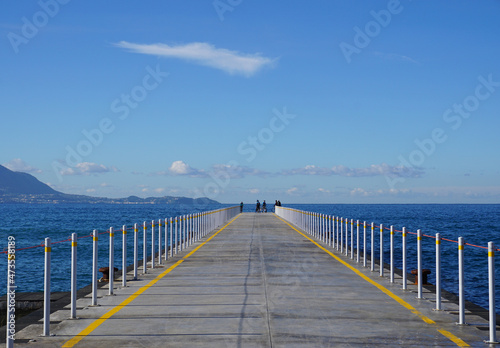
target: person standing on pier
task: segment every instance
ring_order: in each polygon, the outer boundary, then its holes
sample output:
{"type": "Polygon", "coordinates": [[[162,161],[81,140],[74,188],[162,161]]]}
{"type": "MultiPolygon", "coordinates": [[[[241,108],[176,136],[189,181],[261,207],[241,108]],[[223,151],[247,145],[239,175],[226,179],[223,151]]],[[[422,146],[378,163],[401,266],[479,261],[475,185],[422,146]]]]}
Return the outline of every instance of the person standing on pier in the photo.
{"type": "Polygon", "coordinates": [[[267,213],[267,208],[265,200],[264,199],[262,206],[262,211],[266,213],[267,213]]]}
{"type": "Polygon", "coordinates": [[[240,204],[240,213],[244,212],[243,211],[243,205],[244,205],[242,201],[240,204]]]}
{"type": "Polygon", "coordinates": [[[256,207],[256,212],[259,212],[260,210],[260,204],[259,200],[257,200],[256,207]]]}

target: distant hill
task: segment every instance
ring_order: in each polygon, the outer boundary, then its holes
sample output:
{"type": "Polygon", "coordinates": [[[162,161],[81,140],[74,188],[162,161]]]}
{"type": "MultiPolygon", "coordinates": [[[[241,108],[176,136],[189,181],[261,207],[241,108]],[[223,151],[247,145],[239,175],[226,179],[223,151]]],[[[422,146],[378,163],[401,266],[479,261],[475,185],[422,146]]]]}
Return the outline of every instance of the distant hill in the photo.
{"type": "Polygon", "coordinates": [[[33,176],[27,173],[17,172],[12,171],[5,167],[0,165],[0,194],[57,194],[61,193],[53,189],[47,185],[41,182],[33,176]]]}
{"type": "Polygon", "coordinates": [[[80,195],[66,194],[55,190],[40,181],[33,176],[27,173],[12,171],[5,167],[0,165],[0,203],[90,203],[94,204],[98,203],[119,204],[196,204],[201,205],[220,204],[220,203],[205,197],[200,198],[176,197],[171,196],[142,198],[135,196],[131,196],[127,198],[115,198],[95,197],[80,195]]]}

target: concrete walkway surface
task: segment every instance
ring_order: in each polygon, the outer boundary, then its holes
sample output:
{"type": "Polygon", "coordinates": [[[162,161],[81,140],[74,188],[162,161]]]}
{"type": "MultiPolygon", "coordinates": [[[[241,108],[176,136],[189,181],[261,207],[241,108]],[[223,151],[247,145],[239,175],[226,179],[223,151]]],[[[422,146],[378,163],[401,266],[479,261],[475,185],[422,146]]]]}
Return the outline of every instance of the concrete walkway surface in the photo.
{"type": "Polygon", "coordinates": [[[98,307],[90,307],[90,297],[78,299],[77,320],[69,320],[69,307],[51,315],[51,337],[41,337],[42,323],[30,326],[16,334],[16,347],[278,347],[426,347],[487,346],[482,341],[488,337],[484,320],[468,313],[466,319],[479,325],[457,326],[456,305],[443,300],[444,311],[434,312],[432,299],[417,300],[415,291],[401,291],[401,279],[392,284],[387,280],[303,234],[297,231],[272,213],[262,214],[244,213],[228,224],[169,260],[162,267],[158,267],[134,281],[127,281],[127,288],[121,288],[121,282],[115,281],[115,296],[107,296],[108,288],[99,289],[98,307]],[[357,274],[351,267],[358,268],[357,274]]]}

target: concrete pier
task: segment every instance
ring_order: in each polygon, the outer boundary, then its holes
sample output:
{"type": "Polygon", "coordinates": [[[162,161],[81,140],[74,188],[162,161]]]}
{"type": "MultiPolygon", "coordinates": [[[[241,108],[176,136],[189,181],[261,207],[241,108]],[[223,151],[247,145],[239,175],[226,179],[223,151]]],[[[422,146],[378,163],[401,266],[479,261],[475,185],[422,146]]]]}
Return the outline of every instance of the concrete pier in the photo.
{"type": "Polygon", "coordinates": [[[114,296],[108,296],[106,287],[99,289],[98,307],[91,307],[90,296],[78,300],[77,319],[69,320],[69,307],[51,315],[51,337],[41,337],[42,323],[30,326],[16,333],[16,346],[43,347],[305,347],[400,346],[423,347],[484,346],[483,340],[487,338],[487,331],[478,329],[487,323],[470,314],[466,319],[475,325],[457,326],[456,306],[443,299],[443,311],[434,312],[432,299],[417,300],[411,285],[407,291],[401,290],[400,278],[393,283],[312,239],[271,213],[263,214],[243,213],[229,223],[168,261],[161,267],[150,270],[137,281],[129,281],[124,289],[119,281],[115,282],[114,296]]]}

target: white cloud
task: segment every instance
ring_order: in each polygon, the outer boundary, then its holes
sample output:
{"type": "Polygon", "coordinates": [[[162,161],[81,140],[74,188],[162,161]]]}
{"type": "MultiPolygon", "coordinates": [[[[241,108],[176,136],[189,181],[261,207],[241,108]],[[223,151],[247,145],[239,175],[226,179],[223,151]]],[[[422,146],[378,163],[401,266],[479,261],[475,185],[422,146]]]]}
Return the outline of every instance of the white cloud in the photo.
{"type": "Polygon", "coordinates": [[[4,166],[10,170],[18,172],[33,173],[41,173],[42,171],[29,165],[25,162],[22,160],[18,158],[16,158],[7,163],[3,164],[4,166]]]}
{"type": "Polygon", "coordinates": [[[383,164],[371,165],[365,168],[350,168],[342,165],[334,166],[330,168],[320,167],[313,165],[306,165],[305,167],[288,170],[284,170],[280,173],[283,175],[310,175],[331,176],[335,175],[347,177],[356,177],[379,176],[386,175],[390,177],[397,177],[416,178],[421,177],[424,172],[422,168],[410,168],[402,166],[391,166],[385,163],[381,163],[383,164]]]}
{"type": "Polygon", "coordinates": [[[62,170],[60,172],[61,175],[84,175],[99,174],[111,172],[116,172],[119,170],[115,167],[107,167],[101,164],[94,163],[88,162],[81,162],[83,163],[78,163],[75,167],[62,170]]]}
{"type": "Polygon", "coordinates": [[[205,177],[207,176],[205,172],[203,170],[199,170],[191,167],[191,166],[184,162],[180,160],[176,161],[174,161],[171,165],[168,173],[159,173],[161,174],[182,175],[184,175],[192,177],[205,177]]]}
{"type": "Polygon", "coordinates": [[[251,194],[256,194],[260,193],[260,190],[257,188],[253,188],[248,190],[251,194]]]}
{"type": "Polygon", "coordinates": [[[235,51],[219,48],[207,43],[197,42],[180,45],[169,45],[160,43],[152,44],[139,44],[122,41],[114,45],[124,48],[136,53],[146,54],[183,59],[194,62],[198,64],[222,70],[231,74],[240,74],[248,77],[254,74],[266,66],[270,66],[277,60],[263,57],[259,54],[245,54],[235,51]]]}
{"type": "Polygon", "coordinates": [[[293,187],[289,189],[286,192],[287,194],[292,195],[297,193],[299,189],[297,187],[293,187]]]}

